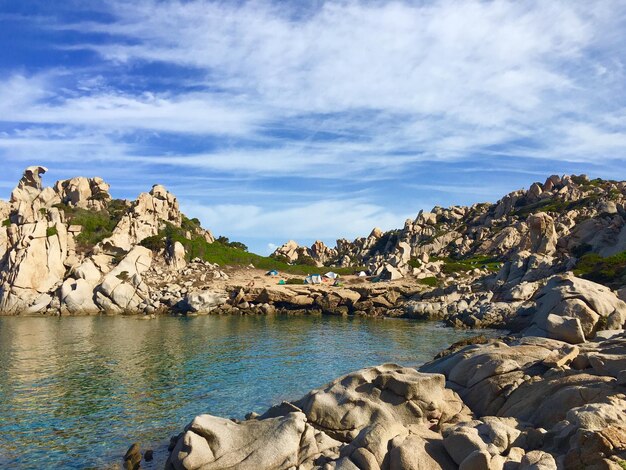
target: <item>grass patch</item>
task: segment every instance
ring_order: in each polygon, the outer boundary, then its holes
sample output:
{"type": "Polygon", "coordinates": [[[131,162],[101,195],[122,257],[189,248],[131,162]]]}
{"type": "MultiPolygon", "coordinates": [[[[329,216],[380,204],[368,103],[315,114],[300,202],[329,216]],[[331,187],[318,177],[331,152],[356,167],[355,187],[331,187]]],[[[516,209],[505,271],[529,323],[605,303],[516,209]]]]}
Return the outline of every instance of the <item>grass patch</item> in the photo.
{"type": "Polygon", "coordinates": [[[304,283],[304,279],[300,278],[290,278],[285,281],[287,285],[303,285],[304,283]]]}
{"type": "Polygon", "coordinates": [[[420,279],[418,279],[418,283],[431,287],[435,287],[438,285],[438,281],[436,277],[432,276],[433,277],[427,277],[420,279]]]}
{"type": "Polygon", "coordinates": [[[611,288],[617,288],[626,284],[626,251],[607,257],[602,257],[596,253],[585,253],[579,260],[574,269],[574,274],[585,279],[602,284],[611,288]]]}
{"type": "Polygon", "coordinates": [[[58,234],[58,230],[57,230],[56,226],[51,226],[46,229],[46,237],[50,237],[55,236],[58,234]]]}
{"type": "Polygon", "coordinates": [[[445,261],[442,270],[445,274],[452,274],[469,271],[477,268],[482,269],[486,269],[492,272],[497,272],[500,268],[500,262],[497,258],[486,256],[475,256],[459,259],[454,259],[449,257],[443,258],[433,258],[433,261],[445,261]]]}
{"type": "Polygon", "coordinates": [[[550,198],[539,201],[535,203],[524,205],[524,201],[523,199],[519,201],[519,208],[512,214],[523,218],[528,217],[529,215],[541,212],[550,212],[562,214],[568,211],[573,210],[592,205],[598,202],[600,198],[597,194],[574,201],[564,201],[558,198],[550,198]]]}

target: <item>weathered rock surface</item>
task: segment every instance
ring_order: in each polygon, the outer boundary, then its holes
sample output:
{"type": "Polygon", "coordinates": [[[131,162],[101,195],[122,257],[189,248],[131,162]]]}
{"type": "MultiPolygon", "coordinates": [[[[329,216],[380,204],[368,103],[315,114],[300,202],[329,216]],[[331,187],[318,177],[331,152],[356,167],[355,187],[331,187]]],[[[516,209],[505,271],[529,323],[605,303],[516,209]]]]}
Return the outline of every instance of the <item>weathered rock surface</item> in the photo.
{"type": "Polygon", "coordinates": [[[175,441],[168,465],[176,469],[207,468],[246,468],[253,463],[260,469],[314,468],[321,469],[542,469],[614,468],[626,454],[626,393],[615,379],[626,368],[626,334],[623,330],[611,338],[576,346],[552,339],[536,337],[508,337],[457,349],[420,368],[424,373],[390,364],[361,370],[345,375],[291,403],[285,402],[244,423],[202,415],[195,419],[175,441]],[[311,444],[308,435],[315,435],[315,444],[311,444]]]}

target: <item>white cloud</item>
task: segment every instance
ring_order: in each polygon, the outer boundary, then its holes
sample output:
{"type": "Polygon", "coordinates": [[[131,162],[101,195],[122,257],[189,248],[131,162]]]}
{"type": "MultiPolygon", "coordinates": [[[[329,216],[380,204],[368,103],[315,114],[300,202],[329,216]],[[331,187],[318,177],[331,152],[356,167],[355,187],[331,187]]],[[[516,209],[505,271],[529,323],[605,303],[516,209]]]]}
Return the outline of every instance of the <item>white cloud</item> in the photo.
{"type": "Polygon", "coordinates": [[[183,202],[182,208],[189,216],[198,218],[216,234],[229,233],[242,237],[253,237],[283,240],[294,238],[308,239],[314,237],[326,240],[345,237],[351,239],[368,234],[376,226],[387,230],[403,224],[407,217],[415,217],[415,214],[403,214],[393,213],[381,206],[355,199],[331,199],[319,198],[308,203],[294,204],[282,203],[270,208],[252,205],[223,204],[209,205],[198,203],[183,202]]]}

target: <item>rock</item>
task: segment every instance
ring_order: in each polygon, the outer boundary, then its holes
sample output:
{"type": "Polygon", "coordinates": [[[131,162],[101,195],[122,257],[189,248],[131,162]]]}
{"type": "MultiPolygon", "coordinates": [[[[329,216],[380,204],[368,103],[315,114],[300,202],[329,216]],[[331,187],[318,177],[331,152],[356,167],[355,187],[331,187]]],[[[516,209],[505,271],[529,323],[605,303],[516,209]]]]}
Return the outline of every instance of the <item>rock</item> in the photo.
{"type": "Polygon", "coordinates": [[[228,296],[224,293],[209,291],[195,291],[186,295],[182,302],[183,306],[183,310],[198,313],[208,313],[220,306],[224,305],[228,301],[228,296]]]}
{"type": "Polygon", "coordinates": [[[139,444],[133,443],[127,451],[124,457],[124,470],[139,470],[141,461],[142,458],[139,444]]]}
{"type": "Polygon", "coordinates": [[[556,249],[557,237],[554,224],[554,219],[546,213],[541,212],[539,213],[530,215],[527,220],[529,228],[530,245],[532,253],[537,253],[545,255],[552,255],[556,249]]]}
{"type": "Polygon", "coordinates": [[[78,315],[89,315],[99,313],[99,308],[93,300],[94,296],[93,286],[86,279],[77,279],[75,280],[70,278],[63,282],[60,293],[61,305],[61,314],[78,315]]]}
{"type": "Polygon", "coordinates": [[[178,470],[236,468],[242,470],[276,470],[290,468],[311,468],[314,461],[324,457],[336,457],[341,444],[309,425],[304,414],[300,412],[293,412],[280,417],[250,420],[238,423],[208,415],[202,415],[195,418],[175,444],[165,467],[178,470]]]}
{"type": "Polygon", "coordinates": [[[166,259],[168,263],[173,269],[178,270],[183,269],[186,265],[185,252],[185,248],[178,240],[172,244],[168,245],[167,251],[167,255],[166,259]]]}
{"type": "Polygon", "coordinates": [[[135,246],[122,260],[122,261],[105,276],[102,282],[96,289],[95,303],[107,313],[117,313],[132,312],[146,297],[145,286],[142,282],[141,275],[149,269],[152,262],[152,252],[147,248],[140,246],[135,246]]]}
{"type": "Polygon", "coordinates": [[[391,281],[400,279],[403,277],[399,270],[392,266],[388,264],[389,265],[386,265],[381,273],[380,277],[383,279],[387,280],[391,280],[391,281]]]}
{"type": "Polygon", "coordinates": [[[154,454],[153,450],[149,449],[144,452],[144,459],[146,462],[150,462],[153,460],[154,454]]]}
{"type": "Polygon", "coordinates": [[[621,329],[626,321],[626,303],[617,298],[611,290],[593,282],[578,278],[569,273],[552,277],[545,286],[537,294],[537,306],[532,323],[552,337],[557,339],[564,338],[563,334],[575,341],[580,342],[593,337],[602,317],[606,328],[621,329]],[[566,318],[566,320],[557,320],[554,316],[566,318]]]}
{"type": "Polygon", "coordinates": [[[564,341],[572,344],[576,344],[585,342],[585,337],[580,322],[578,318],[549,314],[543,326],[548,334],[548,337],[564,341]]]}
{"type": "Polygon", "coordinates": [[[342,441],[352,440],[375,419],[380,423],[386,422],[405,425],[416,424],[435,427],[466,415],[467,411],[458,396],[453,392],[445,388],[444,376],[437,374],[423,374],[410,369],[391,364],[363,369],[339,378],[320,389],[311,392],[294,404],[306,414],[308,420],[315,426],[325,430],[330,436],[342,441]]]}
{"type": "Polygon", "coordinates": [[[519,470],[557,470],[557,466],[555,461],[552,455],[542,451],[536,450],[537,451],[532,451],[525,454],[520,463],[519,470]]]}

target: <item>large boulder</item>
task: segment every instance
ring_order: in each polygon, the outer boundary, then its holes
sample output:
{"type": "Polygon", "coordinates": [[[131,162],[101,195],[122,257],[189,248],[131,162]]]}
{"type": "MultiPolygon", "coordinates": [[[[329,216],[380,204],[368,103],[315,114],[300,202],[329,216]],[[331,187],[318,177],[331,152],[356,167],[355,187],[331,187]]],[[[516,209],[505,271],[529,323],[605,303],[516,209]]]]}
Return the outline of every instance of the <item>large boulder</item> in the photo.
{"type": "Polygon", "coordinates": [[[69,206],[99,211],[105,208],[107,203],[111,198],[108,191],[110,187],[102,178],[96,177],[92,178],[80,177],[76,177],[71,179],[57,181],[54,188],[63,203],[69,206]]]}
{"type": "Polygon", "coordinates": [[[135,246],[122,260],[118,265],[105,275],[101,284],[97,287],[95,301],[98,306],[105,312],[109,314],[114,314],[130,312],[135,313],[139,305],[147,299],[147,287],[140,276],[149,269],[152,261],[152,252],[147,248],[140,246],[135,246]]]}
{"type": "Polygon", "coordinates": [[[66,226],[60,223],[54,224],[43,221],[10,226],[7,232],[9,246],[6,262],[3,266],[3,276],[0,285],[0,311],[7,313],[18,313],[31,304],[33,300],[42,294],[48,293],[58,286],[64,277],[66,269],[64,263],[67,256],[67,250],[68,236],[66,226]]]}
{"type": "Polygon", "coordinates": [[[228,299],[228,295],[222,292],[206,291],[195,291],[187,294],[181,303],[182,309],[189,312],[198,313],[208,313],[220,306],[226,303],[228,299]]]}
{"type": "Polygon", "coordinates": [[[354,439],[361,431],[373,422],[406,425],[413,424],[436,428],[445,423],[467,416],[468,411],[456,393],[445,388],[445,378],[438,374],[426,374],[392,364],[363,369],[334,380],[322,388],[311,392],[293,404],[305,412],[310,422],[338,440],[347,441],[354,439]]]}
{"type": "Polygon", "coordinates": [[[527,220],[527,223],[529,228],[530,248],[533,253],[537,253],[545,255],[551,255],[555,252],[558,239],[553,218],[545,213],[542,212],[530,215],[527,220]]]}
{"type": "Polygon", "coordinates": [[[544,287],[537,293],[536,298],[537,305],[531,326],[526,333],[564,340],[573,343],[579,343],[594,337],[597,329],[622,329],[626,323],[626,303],[618,298],[609,288],[593,282],[576,277],[570,273],[552,277],[544,287]]]}
{"type": "Polygon", "coordinates": [[[185,470],[237,469],[242,470],[280,470],[292,468],[312,468],[314,462],[335,457],[342,444],[311,426],[303,413],[295,411],[282,416],[260,420],[254,419],[237,423],[230,420],[207,415],[201,415],[195,418],[178,439],[166,464],[166,469],[185,470]]]}

